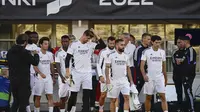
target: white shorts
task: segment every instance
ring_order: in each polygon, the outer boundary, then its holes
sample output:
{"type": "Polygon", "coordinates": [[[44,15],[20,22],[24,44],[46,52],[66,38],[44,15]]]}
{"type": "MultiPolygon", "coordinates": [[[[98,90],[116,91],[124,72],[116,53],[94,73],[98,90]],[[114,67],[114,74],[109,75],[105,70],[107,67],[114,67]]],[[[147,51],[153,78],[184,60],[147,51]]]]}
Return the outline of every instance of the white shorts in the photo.
{"type": "Polygon", "coordinates": [[[51,77],[47,78],[44,80],[45,79],[40,79],[37,77],[35,77],[35,84],[33,88],[32,94],[34,95],[41,96],[44,91],[45,91],[45,94],[53,94],[53,81],[51,77]]]}
{"type": "Polygon", "coordinates": [[[59,75],[58,79],[59,89],[58,94],[60,99],[61,98],[69,96],[69,92],[71,92],[69,90],[70,88],[68,83],[66,82],[67,83],[63,83],[59,75]]]}
{"type": "Polygon", "coordinates": [[[130,95],[130,82],[129,84],[128,80],[112,80],[111,83],[113,87],[109,93],[108,91],[108,97],[111,98],[118,98],[120,93],[120,92],[124,95],[130,95]]]}
{"type": "Polygon", "coordinates": [[[31,73],[30,76],[30,82],[31,90],[32,92],[35,82],[35,74],[31,73]]]}
{"type": "Polygon", "coordinates": [[[80,91],[80,90],[81,84],[83,89],[87,89],[92,90],[92,74],[90,72],[86,73],[81,73],[74,71],[72,73],[72,78],[75,84],[74,84],[70,87],[70,91],[76,92],[80,91]]]}
{"type": "Polygon", "coordinates": [[[149,80],[149,82],[145,82],[144,87],[144,94],[151,95],[152,95],[156,92],[157,93],[165,93],[165,87],[166,89],[165,84],[164,76],[162,76],[160,77],[154,78],[153,80],[149,80]]]}

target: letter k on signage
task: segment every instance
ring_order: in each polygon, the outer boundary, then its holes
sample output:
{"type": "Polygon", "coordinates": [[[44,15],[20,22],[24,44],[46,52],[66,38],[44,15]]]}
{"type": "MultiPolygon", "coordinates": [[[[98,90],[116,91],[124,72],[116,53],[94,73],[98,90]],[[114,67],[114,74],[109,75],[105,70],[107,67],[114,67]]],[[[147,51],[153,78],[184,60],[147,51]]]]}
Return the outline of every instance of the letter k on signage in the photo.
{"type": "Polygon", "coordinates": [[[56,0],[47,4],[47,16],[51,14],[55,14],[59,12],[61,7],[66,6],[68,6],[72,4],[72,0],[56,0]]]}

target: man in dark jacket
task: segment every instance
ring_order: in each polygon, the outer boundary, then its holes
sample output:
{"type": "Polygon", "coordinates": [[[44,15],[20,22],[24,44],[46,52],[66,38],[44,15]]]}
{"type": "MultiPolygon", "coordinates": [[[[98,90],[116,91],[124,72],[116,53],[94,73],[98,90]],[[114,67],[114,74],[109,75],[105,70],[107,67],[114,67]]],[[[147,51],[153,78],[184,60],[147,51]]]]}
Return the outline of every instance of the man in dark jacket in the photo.
{"type": "Polygon", "coordinates": [[[9,77],[11,85],[11,89],[14,99],[12,107],[12,112],[17,112],[19,109],[19,112],[26,112],[26,107],[29,103],[29,97],[31,93],[30,82],[30,65],[32,65],[37,66],[39,62],[39,56],[36,51],[33,51],[32,54],[27,50],[25,50],[25,47],[28,41],[28,36],[25,34],[21,34],[17,37],[16,41],[16,45],[13,46],[8,52],[7,56],[9,71],[9,77]],[[31,55],[33,54],[34,56],[31,55]]]}

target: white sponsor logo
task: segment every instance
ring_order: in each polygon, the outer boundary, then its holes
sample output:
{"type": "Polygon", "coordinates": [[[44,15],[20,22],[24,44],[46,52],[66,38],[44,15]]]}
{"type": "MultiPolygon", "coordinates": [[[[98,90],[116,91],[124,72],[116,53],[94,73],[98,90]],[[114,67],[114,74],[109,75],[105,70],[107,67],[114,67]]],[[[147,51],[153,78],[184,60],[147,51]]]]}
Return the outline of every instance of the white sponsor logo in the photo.
{"type": "Polygon", "coordinates": [[[102,6],[111,6],[113,4],[117,6],[122,6],[126,4],[131,5],[153,5],[153,2],[147,2],[147,0],[141,0],[139,3],[137,0],[137,2],[134,0],[123,0],[119,1],[115,0],[110,1],[108,0],[99,0],[99,5],[102,6]]]}
{"type": "Polygon", "coordinates": [[[36,4],[36,0],[31,0],[31,2],[28,2],[28,0],[1,0],[1,3],[3,6],[7,4],[7,2],[8,2],[14,6],[22,6],[20,5],[24,4],[28,6],[35,6],[36,4]]]}
{"type": "Polygon", "coordinates": [[[47,4],[47,16],[51,14],[55,14],[59,12],[61,7],[66,6],[68,6],[72,4],[72,0],[56,0],[47,4]]]}

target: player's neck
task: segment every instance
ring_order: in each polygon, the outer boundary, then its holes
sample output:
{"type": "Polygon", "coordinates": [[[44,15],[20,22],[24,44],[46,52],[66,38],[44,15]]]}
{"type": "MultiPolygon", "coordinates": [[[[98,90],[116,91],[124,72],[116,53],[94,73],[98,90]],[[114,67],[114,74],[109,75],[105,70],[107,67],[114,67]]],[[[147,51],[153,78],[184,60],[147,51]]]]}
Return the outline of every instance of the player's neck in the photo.
{"type": "Polygon", "coordinates": [[[154,51],[158,51],[158,48],[152,46],[152,48],[154,51]]]}
{"type": "Polygon", "coordinates": [[[44,54],[46,54],[46,50],[41,49],[41,52],[44,54]]]}
{"type": "Polygon", "coordinates": [[[147,47],[149,46],[147,45],[146,45],[143,43],[142,42],[142,46],[147,47]]]}
{"type": "Polygon", "coordinates": [[[186,44],[186,48],[189,48],[191,45],[190,44],[186,44]]]}
{"type": "Polygon", "coordinates": [[[121,54],[123,53],[117,50],[118,53],[121,54]]]}
{"type": "Polygon", "coordinates": [[[85,41],[84,43],[81,37],[79,40],[82,44],[85,44],[85,41]]]}

